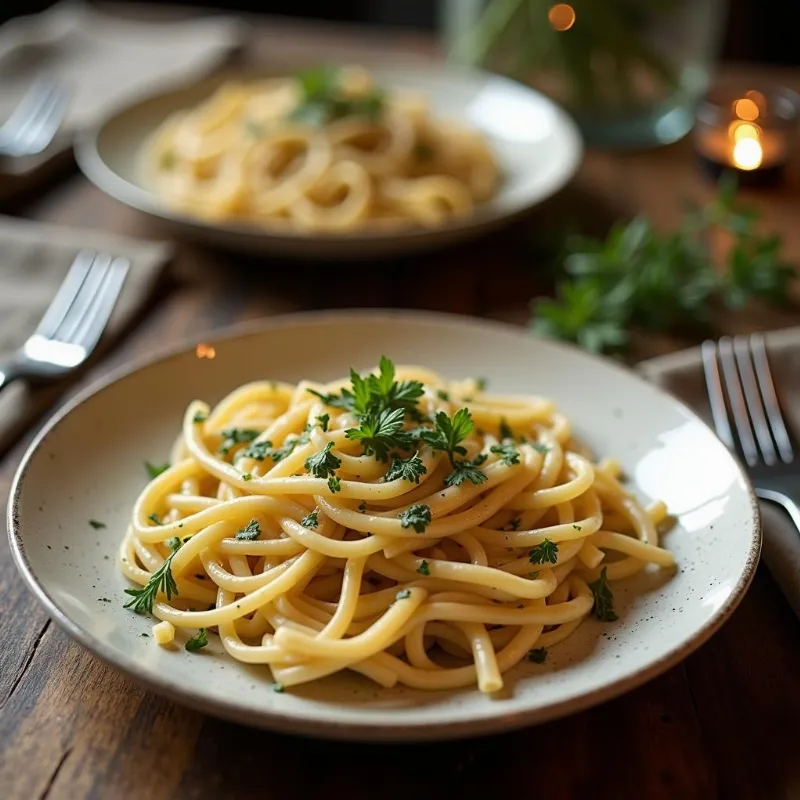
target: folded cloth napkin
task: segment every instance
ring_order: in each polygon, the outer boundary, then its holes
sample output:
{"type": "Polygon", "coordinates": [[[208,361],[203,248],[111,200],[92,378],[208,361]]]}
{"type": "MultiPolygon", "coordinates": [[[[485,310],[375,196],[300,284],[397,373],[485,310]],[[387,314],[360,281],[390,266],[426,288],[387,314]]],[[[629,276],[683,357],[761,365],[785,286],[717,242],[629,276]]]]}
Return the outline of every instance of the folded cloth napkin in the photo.
{"type": "MultiPolygon", "coordinates": [[[[800,616],[800,535],[785,512],[776,505],[761,501],[763,536],[763,559],[797,615],[800,616]]],[[[711,414],[706,392],[700,350],[694,348],[677,353],[652,359],[641,363],[637,368],[644,376],[681,399],[711,425],[711,414]]],[[[800,429],[800,328],[793,328],[766,334],[773,376],[787,422],[797,433],[800,429]]]]}
{"type": "Polygon", "coordinates": [[[47,151],[35,157],[0,160],[0,198],[33,173],[44,171],[44,167],[70,146],[72,132],[99,120],[104,114],[129,98],[205,75],[231,56],[243,40],[242,23],[233,17],[219,16],[171,22],[145,22],[109,15],[80,2],[66,0],[39,14],[15,18],[0,27],[0,125],[5,120],[38,76],[48,75],[60,81],[69,94],[70,106],[60,134],[47,151]]]}
{"type": "MultiPolygon", "coordinates": [[[[86,248],[129,258],[131,265],[124,287],[99,346],[104,347],[122,330],[149,296],[162,267],[171,256],[171,247],[163,243],[138,241],[107,233],[56,226],[0,216],[0,361],[7,360],[34,330],[79,251],[86,248]]],[[[32,388],[22,381],[15,381],[0,392],[0,453],[4,452],[21,430],[46,409],[64,387],[63,381],[55,386],[32,388]]]]}

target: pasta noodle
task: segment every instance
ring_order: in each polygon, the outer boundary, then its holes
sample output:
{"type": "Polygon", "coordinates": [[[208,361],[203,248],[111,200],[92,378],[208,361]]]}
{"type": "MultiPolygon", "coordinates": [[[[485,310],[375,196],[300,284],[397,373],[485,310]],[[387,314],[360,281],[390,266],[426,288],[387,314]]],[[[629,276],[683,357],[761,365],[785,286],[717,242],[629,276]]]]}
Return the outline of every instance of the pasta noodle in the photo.
{"type": "Polygon", "coordinates": [[[388,94],[376,88],[369,73],[360,67],[316,70],[288,78],[225,82],[201,105],[169,115],[144,148],[144,168],[155,193],[169,206],[190,215],[215,220],[245,220],[267,226],[342,234],[363,229],[440,226],[473,213],[477,204],[493,196],[499,181],[499,169],[490,148],[477,132],[450,121],[432,119],[422,98],[400,92],[388,94]]]}
{"type": "Polygon", "coordinates": [[[661,501],[645,508],[621,485],[616,461],[594,462],[573,438],[570,421],[546,398],[490,394],[478,380],[448,382],[431,371],[382,359],[378,371],[327,384],[256,382],[239,387],[212,409],[198,400],[189,405],[172,452],[171,465],[149,483],[138,498],[120,553],[121,571],[141,588],[128,590],[132,610],[148,612],[177,629],[201,630],[185,645],[190,651],[205,646],[208,629],[216,629],[226,653],[244,663],[269,665],[277,688],[290,687],[350,669],[387,688],[399,683],[429,690],[477,685],[483,693],[500,690],[505,672],[524,659],[545,660],[548,648],[566,640],[589,615],[615,620],[611,583],[639,571],[649,563],[665,569],[674,566],[673,553],[659,546],[657,525],[667,516],[661,501]]]}

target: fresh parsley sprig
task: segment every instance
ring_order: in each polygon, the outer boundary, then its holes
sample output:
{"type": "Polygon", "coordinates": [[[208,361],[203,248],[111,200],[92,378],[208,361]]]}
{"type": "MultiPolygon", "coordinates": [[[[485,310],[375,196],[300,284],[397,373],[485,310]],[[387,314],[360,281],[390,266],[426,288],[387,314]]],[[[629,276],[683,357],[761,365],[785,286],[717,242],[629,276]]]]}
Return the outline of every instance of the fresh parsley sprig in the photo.
{"type": "Polygon", "coordinates": [[[418,431],[419,438],[433,449],[447,453],[453,470],[445,479],[445,484],[449,486],[458,486],[467,479],[476,485],[487,480],[487,476],[479,468],[486,460],[486,456],[480,453],[474,460],[456,459],[456,455],[466,456],[467,450],[460,443],[470,435],[474,429],[474,423],[467,408],[462,408],[456,412],[452,419],[443,410],[436,413],[433,429],[423,428],[418,431]]]}
{"type": "Polygon", "coordinates": [[[124,608],[133,610],[135,613],[148,614],[152,612],[153,604],[158,593],[163,592],[169,602],[173,595],[178,595],[178,589],[171,571],[171,561],[182,545],[179,537],[171,537],[167,543],[172,552],[168,555],[163,564],[153,573],[145,586],[140,589],[134,589],[128,588],[123,591],[133,598],[125,604],[124,608]]]}
{"type": "Polygon", "coordinates": [[[423,533],[432,519],[430,507],[424,504],[414,504],[403,511],[399,516],[401,527],[406,528],[412,527],[416,533],[423,533]]]}
{"type": "Polygon", "coordinates": [[[334,493],[340,490],[340,482],[337,476],[335,476],[335,470],[341,466],[341,460],[331,452],[334,443],[329,441],[323,450],[308,457],[305,462],[305,470],[315,477],[323,479],[327,478],[330,490],[334,493]]]}
{"type": "Polygon", "coordinates": [[[607,568],[603,566],[599,578],[595,581],[588,584],[594,598],[594,614],[597,619],[601,621],[610,622],[616,621],[618,617],[613,608],[613,594],[608,583],[607,576],[607,568]]]}
{"type": "Polygon", "coordinates": [[[502,463],[507,466],[518,464],[520,459],[520,454],[512,442],[506,442],[502,444],[493,446],[490,449],[491,452],[498,455],[502,463]]]}
{"type": "Polygon", "coordinates": [[[257,438],[260,432],[254,429],[232,428],[224,429],[221,433],[223,439],[218,451],[224,455],[228,454],[232,448],[239,444],[250,442],[257,438]]]}
{"type": "Polygon", "coordinates": [[[424,464],[417,451],[412,456],[405,458],[395,456],[392,461],[391,465],[384,476],[385,482],[401,479],[418,484],[422,475],[427,474],[427,469],[424,464]]]}
{"type": "Polygon", "coordinates": [[[553,564],[557,563],[558,557],[558,544],[547,538],[533,548],[529,552],[529,560],[531,564],[542,564],[549,563],[553,564]]]}
{"type": "Polygon", "coordinates": [[[361,96],[351,97],[342,92],[340,69],[327,66],[303,71],[296,74],[295,78],[302,99],[290,116],[294,121],[318,127],[324,125],[333,120],[349,116],[363,116],[371,120],[377,119],[383,111],[385,103],[383,93],[375,87],[361,96]]]}
{"type": "Polygon", "coordinates": [[[555,298],[535,301],[532,328],[542,335],[572,341],[593,352],[620,351],[627,346],[629,330],[634,327],[658,331],[685,330],[688,325],[709,327],[711,309],[716,303],[735,310],[755,298],[779,305],[787,301],[789,285],[797,272],[781,256],[781,238],[757,231],[758,215],[735,201],[736,183],[727,175],[721,181],[716,199],[703,207],[688,209],[676,231],[658,233],[647,218],[639,217],[613,228],[605,240],[575,239],[568,242],[569,253],[564,262],[565,279],[558,283],[555,298]],[[708,244],[719,230],[731,240],[723,272],[716,271],[708,244]]]}
{"type": "Polygon", "coordinates": [[[364,450],[364,455],[373,455],[379,461],[385,462],[391,450],[395,449],[404,450],[410,448],[413,444],[413,440],[410,434],[403,429],[405,416],[405,411],[402,407],[391,410],[385,409],[379,412],[371,411],[361,418],[361,424],[359,428],[351,428],[345,431],[346,438],[360,442],[364,450]]]}
{"type": "Polygon", "coordinates": [[[261,531],[259,523],[256,519],[251,519],[249,523],[242,528],[238,530],[235,536],[236,539],[242,541],[253,541],[259,538],[261,531]]]}

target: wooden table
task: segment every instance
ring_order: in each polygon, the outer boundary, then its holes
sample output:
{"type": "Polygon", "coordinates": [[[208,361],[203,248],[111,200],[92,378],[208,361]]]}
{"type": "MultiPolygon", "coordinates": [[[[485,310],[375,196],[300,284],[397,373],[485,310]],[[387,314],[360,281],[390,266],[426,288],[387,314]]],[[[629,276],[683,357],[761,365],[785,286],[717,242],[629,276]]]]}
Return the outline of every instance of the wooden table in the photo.
{"type": "MultiPolygon", "coordinates": [[[[0,798],[224,798],[242,796],[302,798],[309,796],[368,798],[467,797],[486,789],[496,797],[800,798],[800,627],[767,571],[762,566],[739,610],[715,637],[681,665],[626,696],[567,719],[505,735],[450,743],[400,746],[358,745],[299,739],[246,728],[204,716],[153,695],[99,661],[53,626],[22,584],[3,539],[0,560],[0,798]]],[[[590,153],[573,184],[549,205],[515,227],[462,247],[414,259],[356,268],[365,276],[357,295],[328,283],[320,292],[313,277],[323,264],[285,270],[276,261],[251,259],[181,244],[157,297],[127,338],[80,380],[80,386],[120,364],[172,342],[232,323],[300,309],[364,305],[439,309],[525,323],[529,298],[549,288],[541,252],[542,233],[558,221],[602,229],[609,220],[645,212],[661,227],[675,223],[683,196],[707,197],[711,191],[695,171],[688,141],[665,149],[635,154],[590,153]],[[406,288],[398,278],[408,271],[426,274],[426,292],[406,288]]],[[[22,216],[143,236],[154,234],[142,216],[105,198],[77,173],[14,210],[22,216]]],[[[366,39],[344,29],[261,22],[256,50],[283,57],[326,51],[335,55],[396,46],[426,58],[431,43],[413,36],[376,34],[366,39]]],[[[800,180],[794,174],[786,188],[753,196],[772,226],[786,236],[786,256],[800,264],[800,180]]],[[[800,324],[800,311],[727,318],[724,325],[733,330],[800,324]]],[[[636,358],[686,345],[683,340],[638,339],[636,358]]],[[[4,498],[21,453],[19,446],[0,465],[0,491],[4,498]]],[[[800,74],[766,74],[799,84],[800,74]]]]}

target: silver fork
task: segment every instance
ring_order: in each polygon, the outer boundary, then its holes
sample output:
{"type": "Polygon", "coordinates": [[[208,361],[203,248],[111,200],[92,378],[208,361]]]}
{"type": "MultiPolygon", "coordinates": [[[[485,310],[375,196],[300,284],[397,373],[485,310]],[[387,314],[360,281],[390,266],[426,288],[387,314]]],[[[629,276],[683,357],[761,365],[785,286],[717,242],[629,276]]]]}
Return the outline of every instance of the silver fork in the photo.
{"type": "Polygon", "coordinates": [[[0,129],[0,156],[17,157],[35,155],[46,149],[54,138],[65,116],[68,105],[67,92],[55,81],[48,78],[37,80],[28,91],[0,129]]]}
{"type": "Polygon", "coordinates": [[[788,512],[800,533],[800,461],[797,444],[784,421],[772,376],[763,335],[754,334],[750,336],[724,337],[717,343],[706,341],[701,345],[706,384],[716,431],[721,440],[741,458],[751,479],[757,496],[780,505],[788,512]]]}
{"type": "Polygon", "coordinates": [[[59,289],[35,331],[5,365],[0,363],[0,389],[17,379],[52,380],[62,377],[82,365],[94,349],[109,319],[120,293],[130,266],[128,259],[90,251],[82,251],[75,259],[59,289]]]}

